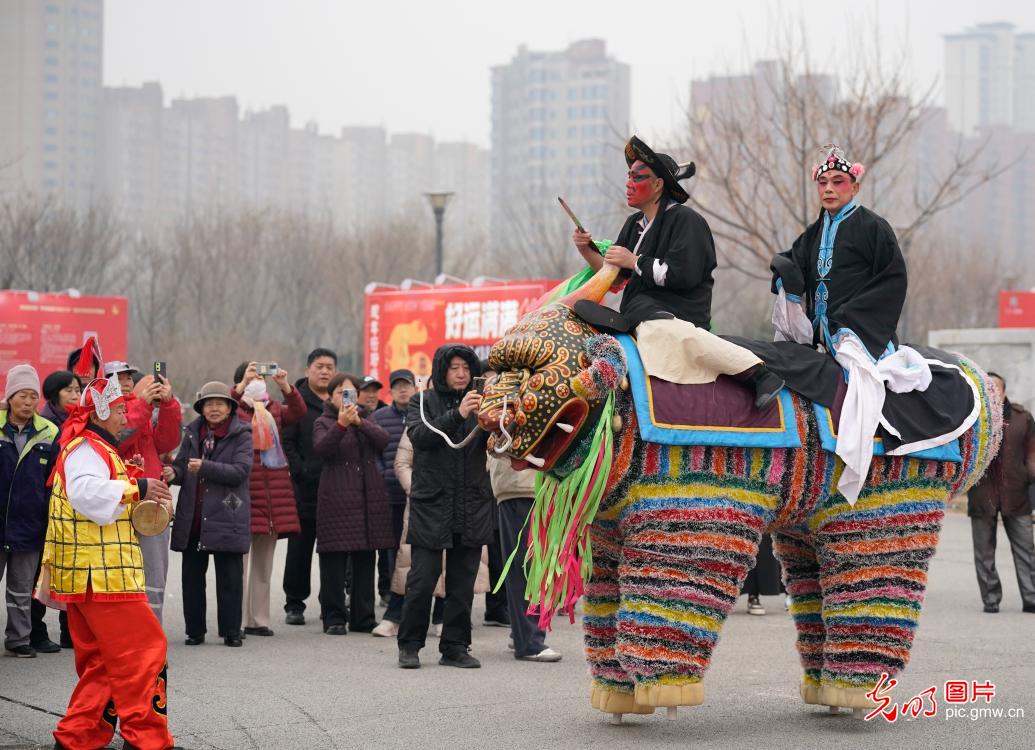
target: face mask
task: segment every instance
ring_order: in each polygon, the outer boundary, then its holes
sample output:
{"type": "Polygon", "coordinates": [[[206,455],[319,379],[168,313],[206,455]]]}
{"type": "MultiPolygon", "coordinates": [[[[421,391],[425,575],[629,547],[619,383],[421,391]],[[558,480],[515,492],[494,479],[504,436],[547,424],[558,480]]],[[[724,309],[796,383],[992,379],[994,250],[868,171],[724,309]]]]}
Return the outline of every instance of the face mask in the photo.
{"type": "Polygon", "coordinates": [[[265,400],[267,397],[267,390],[266,383],[260,379],[254,379],[245,388],[243,395],[253,400],[265,400]]]}

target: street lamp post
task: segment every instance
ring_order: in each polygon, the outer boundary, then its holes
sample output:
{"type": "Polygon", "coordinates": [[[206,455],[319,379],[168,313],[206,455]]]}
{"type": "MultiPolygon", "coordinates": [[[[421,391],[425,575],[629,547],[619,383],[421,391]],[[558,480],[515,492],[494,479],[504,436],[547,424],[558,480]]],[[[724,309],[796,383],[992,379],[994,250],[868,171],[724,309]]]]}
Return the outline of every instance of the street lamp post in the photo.
{"type": "Polygon", "coordinates": [[[443,220],[446,207],[450,199],[455,194],[452,192],[430,192],[424,194],[428,199],[434,214],[436,225],[436,243],[435,276],[443,274],[443,220]]]}

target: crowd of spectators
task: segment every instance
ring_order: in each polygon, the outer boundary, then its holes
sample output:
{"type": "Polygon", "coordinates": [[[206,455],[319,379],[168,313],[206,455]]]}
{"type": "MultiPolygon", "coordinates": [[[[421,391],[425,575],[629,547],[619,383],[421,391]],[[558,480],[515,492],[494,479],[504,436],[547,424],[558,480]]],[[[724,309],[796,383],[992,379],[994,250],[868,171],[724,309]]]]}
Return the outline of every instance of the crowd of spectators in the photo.
{"type": "Polygon", "coordinates": [[[4,645],[9,655],[28,658],[74,646],[61,612],[56,642],[49,637],[46,608],[32,597],[48,523],[49,475],[58,456],[60,428],[93,377],[116,378],[127,400],[127,425],[118,439],[118,454],[148,477],[179,487],[172,524],[156,536],[139,535],[149,604],[161,622],[171,550],[180,554],[184,644],[200,647],[207,639],[207,574],[211,557],[215,570],[218,636],[227,647],[242,647],[248,637],[274,637],[270,606],[278,541],[287,539],[282,580],[286,626],[304,625],[312,593],[313,551],[318,555],[318,605],[323,633],[334,636],[356,633],[398,638],[400,668],[417,668],[428,636],[438,638],[439,664],[469,669],[481,665],[470,652],[474,595],[485,593],[485,625],[511,628],[509,647],[516,659],[553,663],[562,656],[547,646],[535,616],[528,615],[521,558],[535,478],[510,469],[509,462],[487,459],[485,432],[459,449],[451,447],[474,429],[481,397],[473,385],[485,369],[471,348],[455,344],[436,351],[430,378],[423,385],[411,370],[393,370],[385,385],[373,377],[338,371],[336,352],[319,347],[308,354],[304,375],[293,383],[284,367],[243,361],[229,382],[206,382],[197,394],[188,417],[163,374],[143,372],[123,361],[77,366],[83,350],[71,352],[66,368],[43,378],[28,364],[8,371],[0,421],[0,575],[6,579],[7,622],[4,645]],[[517,548],[518,558],[499,587],[504,561],[517,548]],[[386,384],[390,403],[379,401],[386,384]]]}

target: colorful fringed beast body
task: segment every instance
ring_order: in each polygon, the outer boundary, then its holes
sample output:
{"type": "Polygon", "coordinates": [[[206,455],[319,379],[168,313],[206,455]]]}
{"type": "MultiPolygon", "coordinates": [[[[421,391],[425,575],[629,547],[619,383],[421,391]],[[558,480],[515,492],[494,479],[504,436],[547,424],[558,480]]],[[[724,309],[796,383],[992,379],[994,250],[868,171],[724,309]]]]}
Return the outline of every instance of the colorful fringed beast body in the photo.
{"type": "Polygon", "coordinates": [[[531,535],[536,560],[529,561],[530,595],[548,612],[581,594],[580,570],[592,560],[583,613],[586,653],[592,675],[591,705],[608,713],[652,713],[656,707],[702,704],[703,680],[723,624],[754,561],[763,531],[771,532],[791,603],[803,673],[800,691],[805,703],[871,709],[868,693],[884,673],[894,676],[907,665],[924,597],[928,565],[937,545],[946,501],[976,483],[997,450],[1002,421],[982,372],[965,362],[962,369],[978,386],[982,404],[980,420],[959,439],[962,464],[905,457],[874,457],[865,489],[853,507],[836,490],[841,461],[820,447],[815,411],[806,399],[792,397],[802,448],[743,448],[659,445],[641,440],[625,375],[625,359],[615,339],[597,334],[572,314],[570,298],[533,311],[492,348],[489,361],[502,375],[487,391],[480,416],[483,426],[493,431],[489,450],[507,454],[518,468],[530,464],[545,472],[531,535]]]}

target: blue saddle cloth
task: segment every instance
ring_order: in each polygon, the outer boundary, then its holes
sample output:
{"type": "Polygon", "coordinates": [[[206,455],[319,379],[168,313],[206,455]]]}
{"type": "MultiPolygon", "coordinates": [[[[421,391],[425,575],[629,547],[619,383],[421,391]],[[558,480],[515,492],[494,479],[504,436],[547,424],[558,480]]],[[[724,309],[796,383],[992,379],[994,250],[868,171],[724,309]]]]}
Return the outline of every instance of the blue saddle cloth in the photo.
{"type": "Polygon", "coordinates": [[[790,391],[784,389],[774,403],[763,410],[754,409],[754,390],[726,376],[719,376],[714,383],[688,385],[676,384],[646,375],[635,341],[629,335],[618,335],[618,339],[626,355],[629,371],[628,375],[641,438],[645,441],[667,445],[694,445],[763,448],[800,448],[802,443],[795,417],[790,391]]]}
{"type": "MultiPolygon", "coordinates": [[[[676,384],[646,375],[635,340],[629,335],[618,335],[618,339],[626,355],[629,371],[628,375],[641,438],[645,441],[666,445],[694,445],[756,448],[800,448],[803,440],[795,419],[791,391],[783,389],[776,401],[764,410],[755,409],[753,390],[731,378],[720,374],[714,383],[688,385],[676,384]]],[[[838,423],[846,389],[840,367],[835,372],[840,381],[832,390],[837,393],[831,407],[812,403],[816,416],[821,447],[831,453],[836,452],[838,423]]],[[[908,454],[912,457],[933,460],[961,462],[959,440],[953,440],[945,444],[908,454]]],[[[885,441],[879,434],[874,439],[874,456],[886,455],[885,441]]],[[[936,368],[936,375],[944,377],[943,368],[936,368]]]]}

